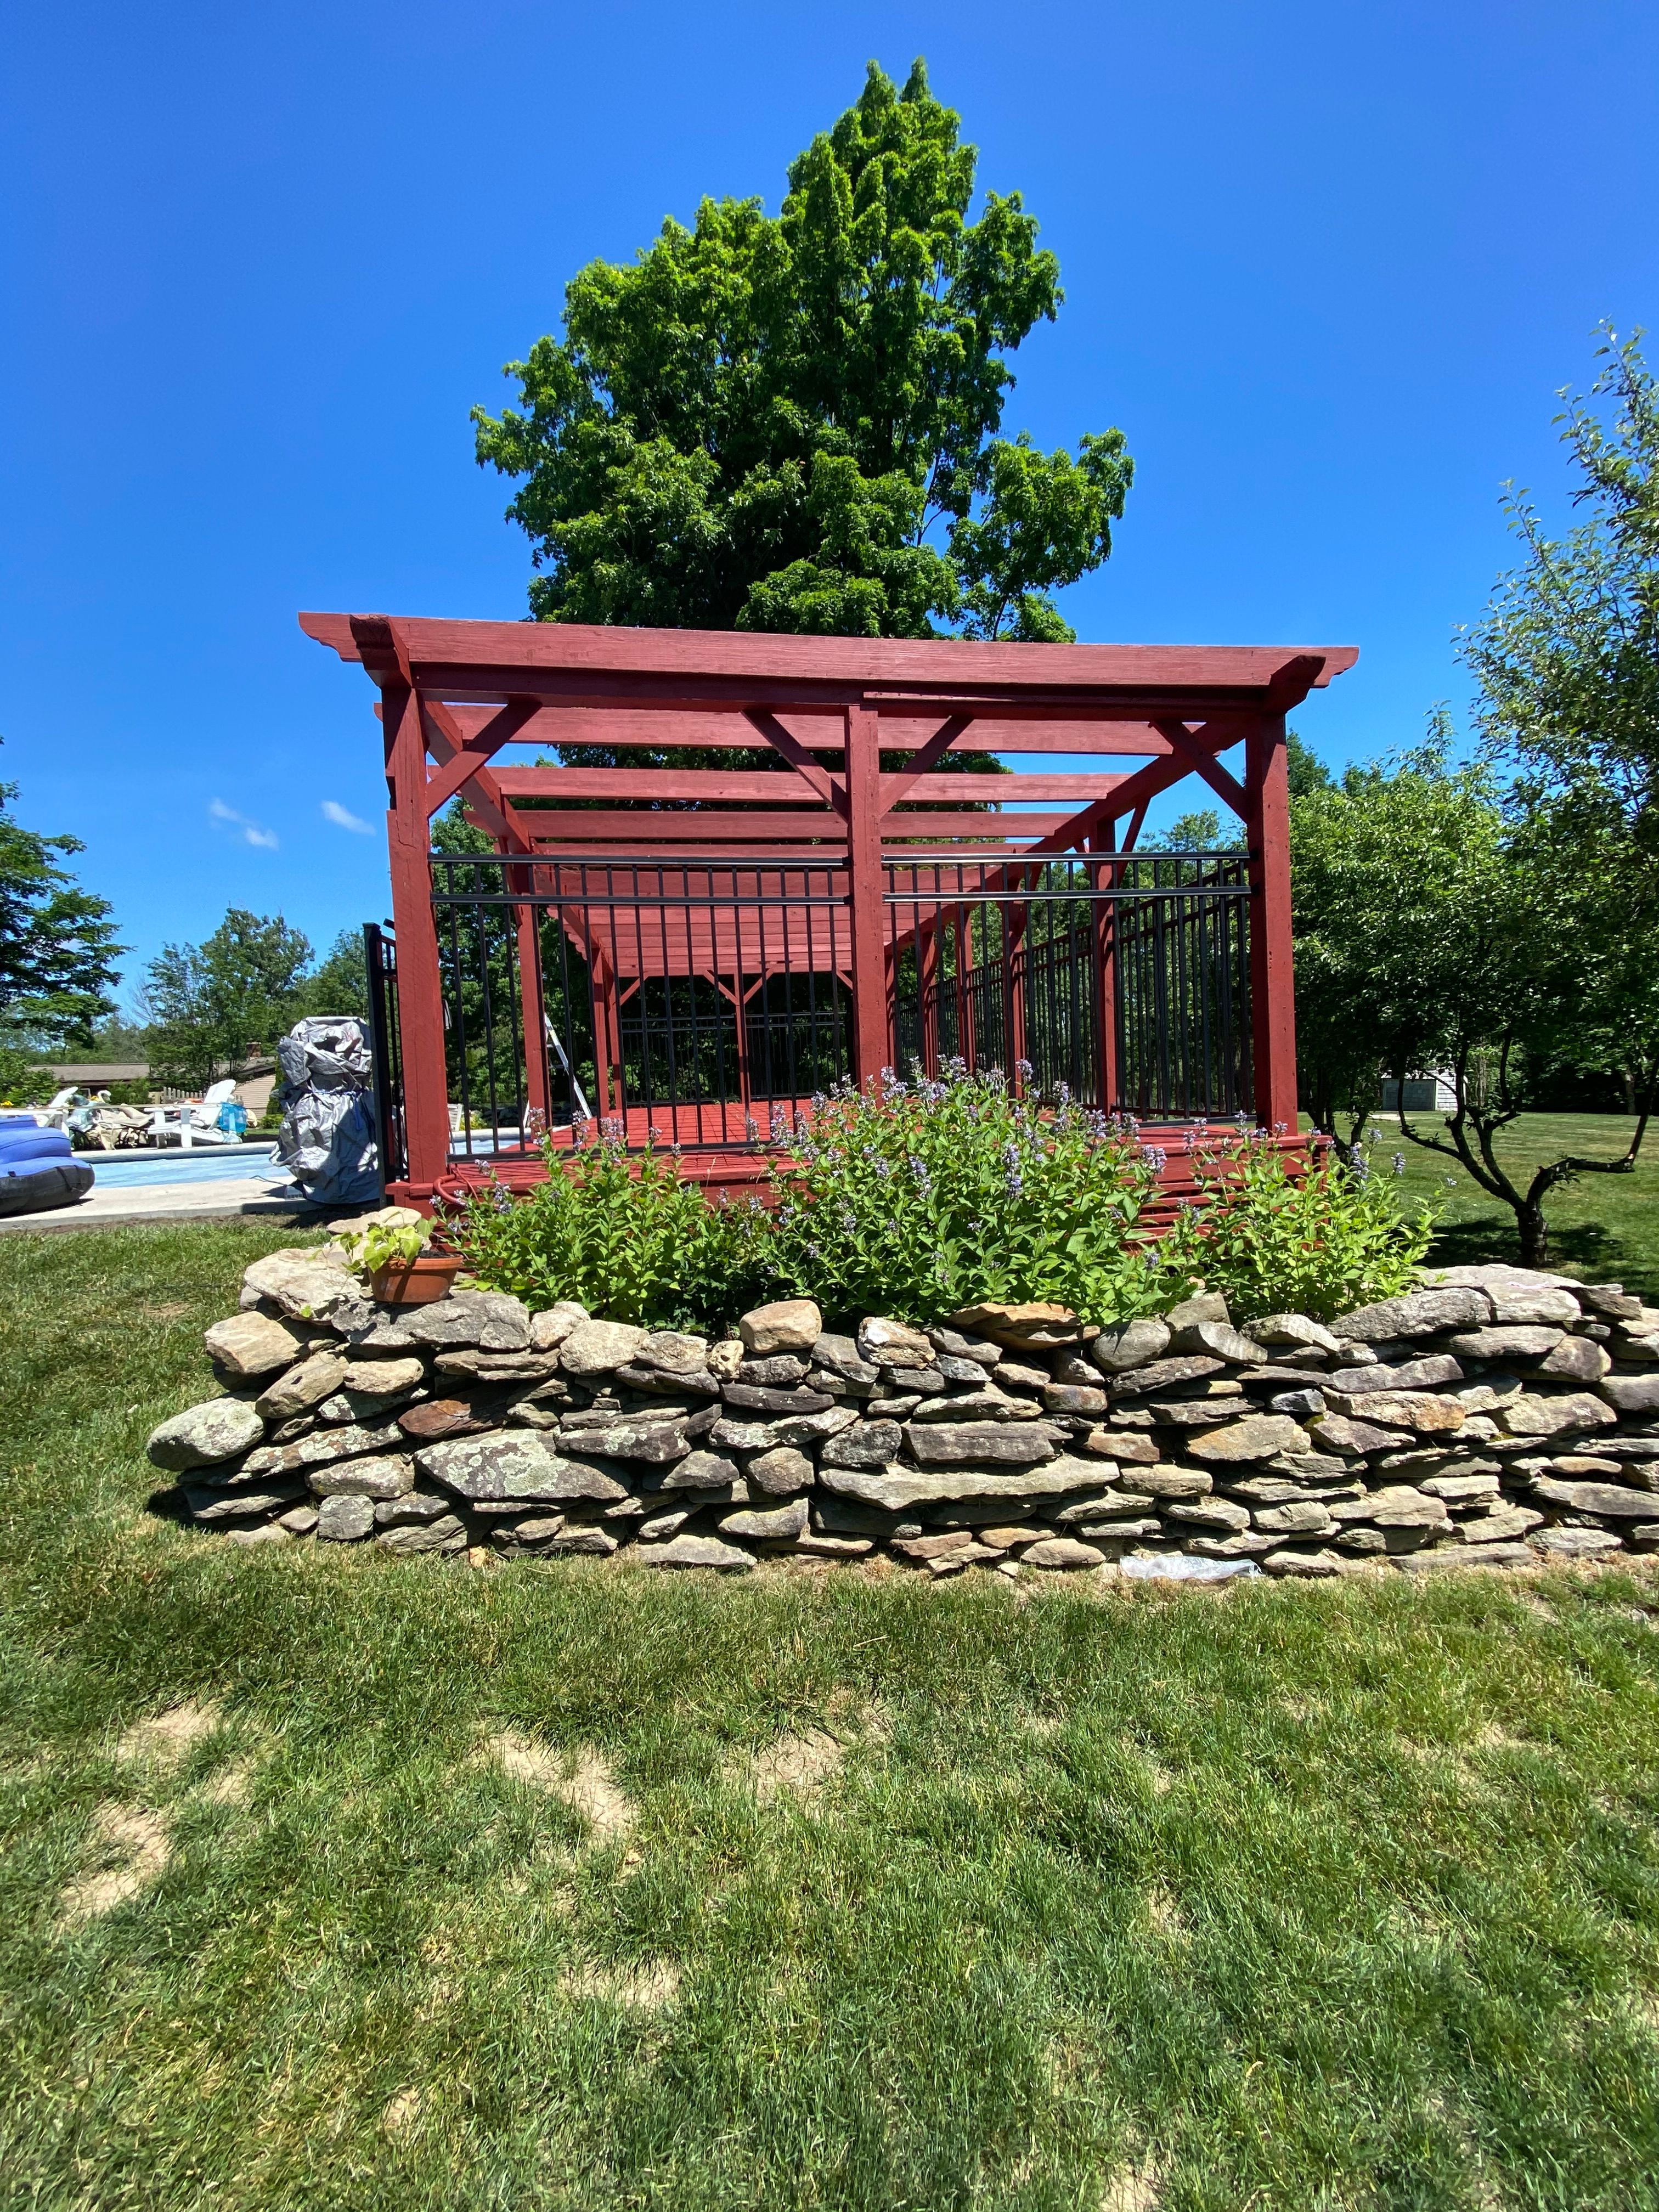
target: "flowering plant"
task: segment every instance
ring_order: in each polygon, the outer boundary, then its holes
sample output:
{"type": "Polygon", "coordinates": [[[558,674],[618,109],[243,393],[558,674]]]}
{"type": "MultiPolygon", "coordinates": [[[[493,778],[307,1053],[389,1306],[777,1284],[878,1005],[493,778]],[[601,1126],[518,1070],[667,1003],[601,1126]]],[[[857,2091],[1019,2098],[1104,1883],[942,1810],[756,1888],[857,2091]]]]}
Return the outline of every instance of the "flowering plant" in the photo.
{"type": "Polygon", "coordinates": [[[1134,1316],[1166,1302],[1160,1255],[1136,1233],[1139,1212],[1157,1179],[1154,1162],[1139,1149],[1133,1123],[1076,1107],[1063,1092],[1052,1109],[1017,1096],[999,1071],[974,1074],[953,1060],[936,1081],[918,1072],[908,1084],[889,1071],[866,1092],[843,1086],[797,1122],[774,1172],[779,1190],[774,1262],[781,1283],[841,1313],[886,1313],[922,1322],[979,1301],[1054,1300],[1099,1322],[1134,1316]]]}
{"type": "Polygon", "coordinates": [[[1225,1296],[1236,1322],[1290,1310],[1322,1320],[1410,1289],[1433,1235],[1434,1218],[1425,1205],[1414,1218],[1402,1213],[1385,1178],[1370,1171],[1363,1151],[1348,1164],[1331,1154],[1293,1174],[1267,1131],[1242,1127],[1237,1134],[1194,1146],[1194,1175],[1208,1203],[1185,1210],[1165,1242],[1170,1265],[1225,1296]]]}
{"type": "Polygon", "coordinates": [[[628,1322],[720,1322],[743,1310],[763,1281],[756,1246],[767,1234],[763,1211],[756,1206],[708,1205],[698,1186],[682,1178],[677,1157],[650,1146],[629,1156],[617,1123],[581,1124],[570,1150],[544,1141],[547,1180],[516,1200],[500,1182],[470,1195],[450,1221],[449,1240],[486,1286],[516,1293],[534,1309],[566,1298],[579,1300],[594,1313],[628,1322]]]}

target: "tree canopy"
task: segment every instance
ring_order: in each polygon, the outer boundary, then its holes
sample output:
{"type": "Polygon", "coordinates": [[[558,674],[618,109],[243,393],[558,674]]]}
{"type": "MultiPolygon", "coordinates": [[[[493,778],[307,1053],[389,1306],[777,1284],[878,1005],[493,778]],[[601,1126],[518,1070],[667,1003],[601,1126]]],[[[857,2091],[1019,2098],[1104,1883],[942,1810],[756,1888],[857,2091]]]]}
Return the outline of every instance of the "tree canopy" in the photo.
{"type": "Polygon", "coordinates": [[[1587,398],[1563,392],[1562,435],[1578,479],[1573,495],[1588,519],[1563,539],[1550,538],[1531,500],[1517,492],[1508,501],[1511,525],[1524,548],[1522,566],[1500,580],[1484,616],[1464,637],[1465,657],[1481,689],[1478,713],[1490,750],[1520,768],[1532,803],[1552,808],[1564,832],[1605,846],[1610,838],[1627,843],[1629,860],[1659,882],[1659,389],[1640,352],[1640,332],[1621,342],[1609,327],[1597,355],[1603,365],[1587,398]],[[1595,398],[1612,401],[1610,421],[1590,405],[1595,398]]]}
{"type": "Polygon", "coordinates": [[[1456,1103],[1437,1131],[1419,1128],[1398,1108],[1400,1129],[1413,1142],[1456,1158],[1480,1187],[1515,1211],[1524,1259],[1535,1265],[1548,1256],[1545,1202],[1553,1188],[1583,1173],[1625,1171],[1635,1163],[1646,1127],[1645,1104],[1626,1154],[1611,1161],[1564,1155],[1516,1183],[1498,1153],[1498,1137],[1524,1109],[1528,1067],[1570,1048],[1631,1066],[1643,1099],[1650,1103],[1659,1072],[1659,968],[1620,878],[1582,866],[1582,854],[1481,762],[1452,767],[1449,726],[1438,716],[1429,741],[1394,766],[1350,767],[1340,781],[1303,790],[1291,804],[1298,1056],[1302,1091],[1316,1123],[1353,1146],[1380,1097],[1380,1079],[1441,1068],[1449,1073],[1456,1103]]]}
{"type": "Polygon", "coordinates": [[[69,835],[45,836],[23,827],[10,811],[19,787],[0,782],[0,1041],[25,1041],[37,1049],[86,1041],[93,1024],[115,1008],[110,992],[118,979],[114,964],[121,951],[109,902],[82,890],[58,859],[83,851],[82,842],[69,835]]]}
{"type": "Polygon", "coordinates": [[[1058,266],[1018,194],[989,194],[973,221],[977,150],[960,140],[960,117],[934,99],[919,59],[901,92],[873,62],[859,100],[791,164],[781,213],[768,216],[759,199],[704,199],[690,230],[671,219],[631,266],[593,261],[566,286],[563,338],[544,337],[505,372],[520,384],[521,409],[473,411],[478,460],[522,483],[507,511],[534,545],[531,609],[542,620],[923,637],[945,624],[973,636],[1069,640],[1052,594],[1105,561],[1133,471],[1120,430],[1084,434],[1074,454],[999,434],[1013,377],[1006,358],[1062,302],[1058,266]]]}
{"type": "Polygon", "coordinates": [[[205,1087],[224,1073],[240,1073],[259,1050],[269,1050],[306,1008],[305,975],[313,954],[309,939],[283,920],[232,907],[221,925],[200,945],[167,945],[149,965],[149,1063],[154,1077],[197,1088],[205,1087]]]}

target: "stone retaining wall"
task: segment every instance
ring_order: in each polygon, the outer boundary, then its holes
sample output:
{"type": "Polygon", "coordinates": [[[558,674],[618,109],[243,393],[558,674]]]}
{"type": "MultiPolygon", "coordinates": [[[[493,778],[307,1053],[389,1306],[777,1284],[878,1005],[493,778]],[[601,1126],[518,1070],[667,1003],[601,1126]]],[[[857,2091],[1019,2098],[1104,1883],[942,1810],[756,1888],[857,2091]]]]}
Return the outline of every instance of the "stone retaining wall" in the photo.
{"type": "Polygon", "coordinates": [[[939,1577],[979,1565],[1005,1572],[1114,1568],[1133,1575],[1322,1577],[1388,1565],[1414,1571],[1659,1548],[1659,1312],[1620,1290],[1497,1266],[1444,1270],[1418,1291],[1322,1325],[1292,1313],[1235,1328],[1219,1297],[1199,1296],[1166,1316],[1095,1331],[1057,1307],[976,1307],[925,1333],[881,1317],[835,1334],[805,1300],[760,1308],[726,1342],[596,1320],[574,1303],[532,1314],[516,1297],[467,1290],[403,1314],[374,1306],[337,1254],[276,1253],[246,1270],[241,1312],[206,1332],[222,1394],[160,1426],[149,1444],[152,1462],[178,1477],[187,1519],[241,1543],[371,1542],[391,1553],[635,1553],[643,1565],[740,1571],[779,1553],[854,1561],[881,1553],[939,1577]]]}

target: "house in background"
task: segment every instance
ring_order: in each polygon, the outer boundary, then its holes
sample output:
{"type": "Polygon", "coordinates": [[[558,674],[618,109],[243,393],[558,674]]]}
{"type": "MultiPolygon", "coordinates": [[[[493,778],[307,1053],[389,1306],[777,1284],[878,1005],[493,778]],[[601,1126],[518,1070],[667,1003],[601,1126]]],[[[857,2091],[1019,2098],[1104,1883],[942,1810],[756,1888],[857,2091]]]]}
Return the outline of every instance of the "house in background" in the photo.
{"type": "MultiPolygon", "coordinates": [[[[1450,1070],[1435,1070],[1405,1078],[1403,1105],[1406,1111],[1455,1113],[1456,1098],[1450,1070]]],[[[1382,1085],[1381,1104],[1384,1111],[1395,1112],[1401,1105],[1401,1084],[1397,1079],[1385,1079],[1382,1085]]]]}

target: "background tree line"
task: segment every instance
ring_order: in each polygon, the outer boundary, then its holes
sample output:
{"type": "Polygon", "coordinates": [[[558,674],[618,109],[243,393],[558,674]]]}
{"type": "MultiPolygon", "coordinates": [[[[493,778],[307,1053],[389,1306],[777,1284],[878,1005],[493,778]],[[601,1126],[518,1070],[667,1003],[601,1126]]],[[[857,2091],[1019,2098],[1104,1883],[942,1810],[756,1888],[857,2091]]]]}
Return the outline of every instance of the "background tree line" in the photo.
{"type": "Polygon", "coordinates": [[[150,1083],[198,1091],[269,1056],[285,1031],[305,1015],[368,1014],[366,957],[360,932],[345,929],[319,962],[307,937],[283,919],[232,906],[218,927],[199,944],[170,943],[148,963],[135,1008],[124,1015],[113,998],[120,952],[108,902],[81,890],[52,860],[40,865],[40,854],[78,850],[77,841],[23,831],[6,810],[14,788],[0,786],[0,1097],[19,1104],[41,1103],[58,1087],[47,1062],[74,1058],[147,1061],[150,1083]]]}

